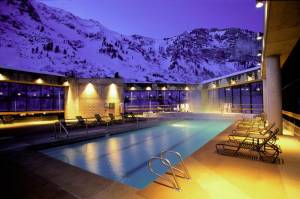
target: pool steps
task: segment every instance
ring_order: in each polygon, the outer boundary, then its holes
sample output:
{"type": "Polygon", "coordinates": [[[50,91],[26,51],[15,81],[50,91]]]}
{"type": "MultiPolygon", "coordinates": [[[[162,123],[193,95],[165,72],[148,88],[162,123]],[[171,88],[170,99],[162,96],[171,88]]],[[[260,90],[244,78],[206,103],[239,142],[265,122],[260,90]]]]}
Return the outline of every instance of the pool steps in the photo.
{"type": "Polygon", "coordinates": [[[148,162],[148,168],[150,172],[164,180],[170,182],[173,186],[173,188],[177,191],[181,191],[181,188],[177,180],[176,175],[174,171],[177,171],[181,173],[185,179],[191,180],[191,177],[183,161],[182,157],[180,153],[175,151],[165,150],[167,151],[163,151],[160,153],[160,157],[152,157],[148,162]],[[164,166],[168,168],[171,173],[172,179],[168,177],[164,176],[160,174],[154,170],[152,164],[154,160],[159,160],[162,166],[164,166]],[[166,156],[168,154],[175,154],[178,159],[180,162],[182,169],[178,169],[180,168],[174,166],[171,162],[166,156]]]}

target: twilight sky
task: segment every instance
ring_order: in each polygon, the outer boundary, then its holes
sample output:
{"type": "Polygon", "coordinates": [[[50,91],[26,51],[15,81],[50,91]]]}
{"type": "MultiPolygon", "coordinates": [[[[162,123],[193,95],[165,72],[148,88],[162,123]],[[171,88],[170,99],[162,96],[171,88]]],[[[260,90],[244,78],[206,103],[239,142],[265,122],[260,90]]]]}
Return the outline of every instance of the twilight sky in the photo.
{"type": "Polygon", "coordinates": [[[38,0],[51,6],[61,8],[74,14],[82,18],[93,19],[98,21],[111,30],[128,35],[135,34],[157,38],[161,38],[168,37],[180,34],[185,31],[203,27],[206,28],[218,28],[237,27],[262,32],[263,28],[264,8],[257,9],[255,6],[255,0],[38,0]]]}

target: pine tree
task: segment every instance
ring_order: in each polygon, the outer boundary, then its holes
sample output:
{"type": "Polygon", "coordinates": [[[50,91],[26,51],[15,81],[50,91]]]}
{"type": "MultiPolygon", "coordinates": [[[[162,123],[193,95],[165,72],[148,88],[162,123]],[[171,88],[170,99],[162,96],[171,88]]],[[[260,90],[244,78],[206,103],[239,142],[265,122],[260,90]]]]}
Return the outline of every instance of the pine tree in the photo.
{"type": "Polygon", "coordinates": [[[55,48],[55,53],[59,53],[60,51],[58,44],[55,48]]]}
{"type": "Polygon", "coordinates": [[[46,47],[47,52],[48,51],[52,51],[53,49],[53,42],[49,42],[46,47]]]}

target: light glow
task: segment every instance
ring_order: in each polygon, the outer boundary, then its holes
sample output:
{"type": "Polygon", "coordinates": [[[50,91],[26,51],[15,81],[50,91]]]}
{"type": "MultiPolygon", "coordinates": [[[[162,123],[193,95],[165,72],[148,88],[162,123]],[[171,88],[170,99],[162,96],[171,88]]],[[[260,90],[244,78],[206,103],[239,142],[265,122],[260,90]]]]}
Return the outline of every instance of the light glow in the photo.
{"type": "MultiPolygon", "coordinates": [[[[14,128],[18,127],[31,126],[38,126],[48,124],[53,124],[57,121],[55,120],[48,120],[44,121],[30,121],[14,123],[10,124],[6,124],[4,125],[0,124],[0,129],[14,128]]],[[[26,116],[26,114],[24,113],[22,113],[18,115],[22,116],[26,116]]]]}
{"type": "Polygon", "coordinates": [[[87,95],[88,96],[90,96],[96,94],[96,90],[93,84],[92,83],[88,83],[85,88],[83,93],[87,95]]]}
{"type": "Polygon", "coordinates": [[[116,84],[113,83],[109,85],[108,94],[108,102],[111,103],[115,103],[119,102],[119,98],[118,89],[116,84]]]}
{"type": "Polygon", "coordinates": [[[133,86],[129,88],[131,89],[129,90],[133,91],[137,89],[133,86]]]}
{"type": "Polygon", "coordinates": [[[262,33],[258,32],[257,34],[257,38],[255,39],[259,40],[262,40],[263,38],[263,37],[262,33]]]}
{"type": "Polygon", "coordinates": [[[146,90],[150,91],[148,90],[151,90],[151,87],[149,86],[147,86],[146,89],[146,90]]]}
{"type": "Polygon", "coordinates": [[[162,90],[165,91],[166,89],[165,85],[163,88],[162,86],[162,90]]]}
{"type": "Polygon", "coordinates": [[[182,127],[180,128],[185,127],[187,126],[183,124],[175,124],[177,123],[173,124],[170,126],[177,127],[182,127]]]}
{"type": "Polygon", "coordinates": [[[185,89],[186,91],[190,90],[188,86],[186,86],[185,89]]]}
{"type": "Polygon", "coordinates": [[[63,84],[63,86],[69,86],[70,85],[68,81],[65,81],[63,84]]]}
{"type": "Polygon", "coordinates": [[[8,78],[0,73],[0,81],[7,80],[8,78]]]}
{"type": "Polygon", "coordinates": [[[249,75],[247,77],[247,81],[253,81],[254,80],[253,76],[249,75]]]}
{"type": "Polygon", "coordinates": [[[256,8],[260,8],[264,6],[263,2],[262,2],[258,0],[257,0],[256,4],[256,8]]]}
{"type": "Polygon", "coordinates": [[[44,80],[40,78],[39,77],[36,81],[35,79],[35,83],[39,84],[43,84],[44,82],[44,80]]]}

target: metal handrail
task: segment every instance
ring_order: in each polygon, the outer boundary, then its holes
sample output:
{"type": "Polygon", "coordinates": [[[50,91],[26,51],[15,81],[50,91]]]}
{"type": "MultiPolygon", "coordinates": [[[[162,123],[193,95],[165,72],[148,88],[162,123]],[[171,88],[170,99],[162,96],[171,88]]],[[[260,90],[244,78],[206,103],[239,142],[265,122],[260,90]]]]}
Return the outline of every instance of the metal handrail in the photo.
{"type": "Polygon", "coordinates": [[[176,176],[169,160],[161,157],[152,157],[148,162],[148,167],[150,171],[151,172],[162,179],[167,181],[170,182],[173,186],[175,190],[180,191],[181,191],[181,189],[176,178],[176,176]],[[161,163],[166,166],[170,169],[173,177],[173,182],[170,178],[166,177],[163,176],[155,171],[154,170],[152,166],[152,161],[154,161],[155,160],[160,160],[161,163]]]}
{"type": "Polygon", "coordinates": [[[65,127],[60,120],[58,121],[59,127],[59,136],[62,132],[62,128],[67,136],[68,137],[69,136],[69,132],[68,131],[65,127]]]}
{"type": "Polygon", "coordinates": [[[186,179],[191,179],[191,177],[183,161],[181,154],[179,152],[168,150],[164,151],[162,151],[160,155],[160,157],[166,159],[165,155],[168,153],[175,154],[177,156],[181,163],[181,167],[184,169],[182,170],[176,167],[171,164],[172,168],[178,171],[184,175],[186,179]]]}

